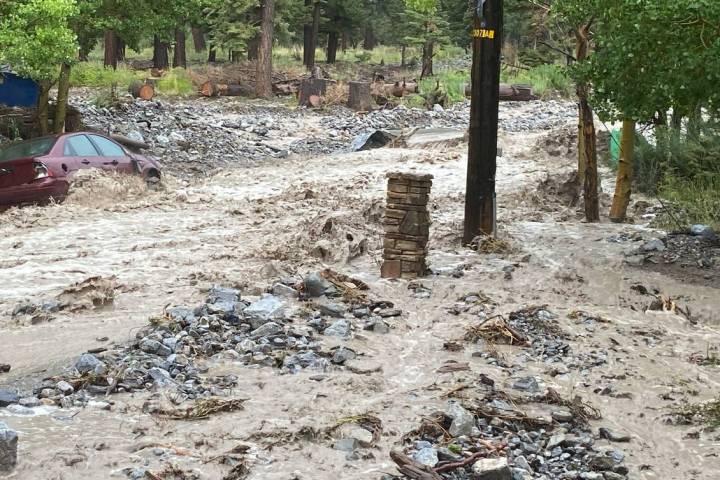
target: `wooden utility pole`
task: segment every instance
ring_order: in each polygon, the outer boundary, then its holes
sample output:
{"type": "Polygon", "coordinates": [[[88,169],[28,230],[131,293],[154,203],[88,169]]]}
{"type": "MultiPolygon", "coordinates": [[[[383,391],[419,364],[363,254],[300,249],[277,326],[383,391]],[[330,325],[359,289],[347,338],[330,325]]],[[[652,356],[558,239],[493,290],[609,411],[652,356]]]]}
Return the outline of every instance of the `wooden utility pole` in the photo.
{"type": "Polygon", "coordinates": [[[473,37],[473,58],[471,76],[471,102],[466,198],[463,243],[468,244],[479,234],[494,235],[496,228],[496,205],[495,186],[498,120],[501,49],[503,37],[503,0],[475,0],[474,24],[471,32],[473,37]]]}

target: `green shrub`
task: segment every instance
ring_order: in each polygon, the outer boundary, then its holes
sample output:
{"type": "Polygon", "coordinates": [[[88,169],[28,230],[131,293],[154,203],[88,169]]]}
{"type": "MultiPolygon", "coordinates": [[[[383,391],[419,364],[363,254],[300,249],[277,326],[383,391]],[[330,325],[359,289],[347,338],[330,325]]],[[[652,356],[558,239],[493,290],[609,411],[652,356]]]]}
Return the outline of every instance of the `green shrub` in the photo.
{"type": "Polygon", "coordinates": [[[167,72],[157,83],[157,90],[164,95],[191,95],[195,90],[191,80],[188,75],[187,70],[180,68],[176,68],[167,72]]]}
{"type": "Polygon", "coordinates": [[[568,97],[574,95],[574,86],[564,67],[559,65],[540,65],[527,70],[520,70],[516,75],[512,75],[506,72],[502,72],[501,79],[504,83],[517,84],[528,84],[532,86],[534,94],[544,99],[556,96],[568,97]]]}
{"type": "Polygon", "coordinates": [[[682,223],[681,227],[687,227],[693,224],[707,224],[713,226],[716,230],[720,229],[720,175],[713,176],[704,176],[689,180],[671,176],[666,176],[659,188],[659,195],[671,202],[677,213],[675,217],[682,223]]]}
{"type": "Polygon", "coordinates": [[[470,71],[443,71],[433,77],[427,78],[420,81],[420,90],[424,95],[434,89],[439,81],[441,87],[448,95],[449,103],[461,102],[465,99],[464,88],[466,84],[470,82],[470,71]]]}
{"type": "Polygon", "coordinates": [[[124,90],[134,80],[143,78],[144,73],[134,71],[126,67],[120,66],[115,70],[103,66],[102,62],[80,62],[73,66],[71,73],[71,86],[76,87],[109,87],[115,84],[120,90],[124,90]]]}

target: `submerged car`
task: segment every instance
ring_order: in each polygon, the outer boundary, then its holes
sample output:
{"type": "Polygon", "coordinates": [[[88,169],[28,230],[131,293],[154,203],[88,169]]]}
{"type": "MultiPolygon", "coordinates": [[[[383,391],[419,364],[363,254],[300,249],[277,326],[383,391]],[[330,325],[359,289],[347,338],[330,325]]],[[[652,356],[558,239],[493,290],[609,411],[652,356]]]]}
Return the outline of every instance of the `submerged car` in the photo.
{"type": "Polygon", "coordinates": [[[113,139],[101,134],[88,132],[77,132],[36,138],[0,147],[0,206],[18,205],[29,203],[42,203],[50,200],[61,201],[66,197],[74,174],[79,170],[94,168],[120,173],[142,175],[150,184],[160,181],[161,167],[156,160],[131,151],[113,139]]]}

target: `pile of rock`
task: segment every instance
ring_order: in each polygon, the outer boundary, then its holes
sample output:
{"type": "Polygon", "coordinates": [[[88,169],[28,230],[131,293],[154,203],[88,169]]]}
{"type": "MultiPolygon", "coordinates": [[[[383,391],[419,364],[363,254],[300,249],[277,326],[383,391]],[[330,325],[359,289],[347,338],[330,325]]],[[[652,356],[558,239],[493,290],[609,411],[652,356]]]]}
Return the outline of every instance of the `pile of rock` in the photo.
{"type": "Polygon", "coordinates": [[[13,470],[17,463],[17,458],[18,436],[17,432],[9,427],[6,423],[0,421],[0,474],[8,473],[13,470]]]}
{"type": "Polygon", "coordinates": [[[626,478],[629,469],[624,465],[624,453],[605,442],[604,446],[599,445],[602,440],[629,441],[629,437],[615,434],[603,428],[595,436],[566,409],[549,406],[553,413],[548,417],[529,417],[501,397],[490,392],[483,402],[471,411],[455,400],[449,400],[444,411],[435,413],[416,430],[409,435],[406,453],[417,463],[431,467],[436,467],[455,462],[460,462],[478,452],[487,452],[487,444],[493,445],[497,452],[487,454],[488,459],[482,459],[470,466],[458,468],[442,473],[441,478],[458,479],[528,480],[532,479],[573,480],[620,480],[626,478]]]}
{"type": "MultiPolygon", "coordinates": [[[[31,395],[20,395],[11,391],[0,391],[0,404],[21,413],[41,404],[55,404],[65,407],[89,405],[94,396],[104,396],[113,392],[166,389],[172,392],[171,398],[176,402],[214,396],[227,396],[237,381],[237,376],[208,377],[209,362],[231,361],[247,365],[273,367],[288,373],[295,373],[306,368],[323,371],[333,366],[340,366],[355,356],[352,350],[342,347],[324,352],[319,335],[349,338],[356,327],[381,333],[390,329],[384,318],[401,314],[386,302],[374,302],[361,296],[351,301],[345,300],[337,286],[317,273],[302,279],[287,279],[277,282],[257,300],[250,302],[242,299],[239,290],[216,286],[211,289],[205,302],[195,308],[181,307],[166,308],[163,318],[152,320],[149,325],[138,332],[134,342],[109,350],[86,353],[79,357],[67,375],[46,380],[36,387],[31,395]]],[[[93,402],[92,407],[111,408],[106,402],[93,402]]]]}
{"type": "Polygon", "coordinates": [[[428,268],[426,263],[427,247],[429,236],[430,217],[427,208],[432,181],[432,175],[393,172],[388,174],[387,201],[384,221],[385,233],[384,242],[383,263],[381,271],[383,278],[414,278],[424,276],[428,268]]]}

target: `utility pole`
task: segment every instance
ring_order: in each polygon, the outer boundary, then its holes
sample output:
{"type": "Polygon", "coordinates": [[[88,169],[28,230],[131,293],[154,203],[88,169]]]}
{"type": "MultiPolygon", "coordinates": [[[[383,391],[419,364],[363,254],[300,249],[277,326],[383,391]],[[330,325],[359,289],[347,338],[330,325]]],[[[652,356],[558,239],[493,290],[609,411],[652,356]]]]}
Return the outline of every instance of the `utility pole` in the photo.
{"type": "Polygon", "coordinates": [[[496,205],[495,186],[498,120],[501,49],[503,36],[503,0],[475,0],[476,4],[472,33],[473,41],[473,56],[471,76],[471,101],[466,198],[463,243],[468,244],[479,234],[496,235],[496,205]]]}

